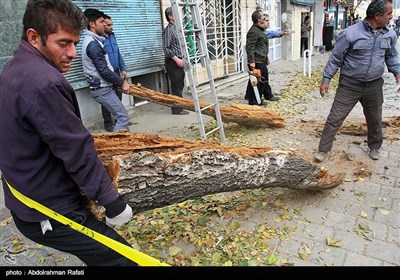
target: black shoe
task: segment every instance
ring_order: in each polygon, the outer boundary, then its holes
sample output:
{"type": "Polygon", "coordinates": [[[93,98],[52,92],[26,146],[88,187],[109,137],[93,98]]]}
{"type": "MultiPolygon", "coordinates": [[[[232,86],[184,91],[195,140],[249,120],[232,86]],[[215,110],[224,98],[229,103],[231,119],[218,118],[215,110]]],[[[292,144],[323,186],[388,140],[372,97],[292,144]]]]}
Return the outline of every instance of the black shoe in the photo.
{"type": "Polygon", "coordinates": [[[279,97],[273,96],[267,99],[269,101],[278,101],[279,99],[279,97]]]}
{"type": "Polygon", "coordinates": [[[107,127],[109,126],[103,128],[105,129],[105,130],[109,132],[113,132],[114,128],[112,127],[107,127]]]}
{"type": "Polygon", "coordinates": [[[189,112],[185,110],[183,110],[178,113],[171,113],[174,115],[185,115],[189,114],[189,112]]]}
{"type": "Polygon", "coordinates": [[[250,103],[247,105],[254,106],[265,106],[263,107],[267,106],[267,103],[264,103],[263,100],[260,104],[256,103],[250,103]]]}

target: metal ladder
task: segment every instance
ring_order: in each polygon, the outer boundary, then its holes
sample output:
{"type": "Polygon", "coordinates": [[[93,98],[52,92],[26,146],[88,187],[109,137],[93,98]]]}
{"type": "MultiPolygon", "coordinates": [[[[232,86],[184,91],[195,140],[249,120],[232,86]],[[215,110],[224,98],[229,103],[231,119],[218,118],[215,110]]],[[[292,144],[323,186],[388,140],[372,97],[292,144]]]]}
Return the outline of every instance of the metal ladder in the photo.
{"type": "Polygon", "coordinates": [[[198,0],[186,0],[180,1],[174,0],[170,0],[179,42],[182,52],[183,59],[185,63],[185,71],[189,79],[191,92],[195,107],[195,111],[202,139],[205,140],[207,136],[215,132],[219,131],[220,138],[221,142],[225,142],[225,135],[213,77],[210,62],[207,46],[205,31],[203,27],[202,19],[197,1],[198,0]],[[201,108],[199,99],[193,75],[191,63],[192,60],[196,61],[200,60],[202,67],[206,67],[208,77],[207,82],[210,88],[210,92],[212,96],[213,103],[212,103],[205,107],[201,108]],[[202,112],[213,107],[217,123],[216,127],[206,132],[203,116],[202,112]]]}

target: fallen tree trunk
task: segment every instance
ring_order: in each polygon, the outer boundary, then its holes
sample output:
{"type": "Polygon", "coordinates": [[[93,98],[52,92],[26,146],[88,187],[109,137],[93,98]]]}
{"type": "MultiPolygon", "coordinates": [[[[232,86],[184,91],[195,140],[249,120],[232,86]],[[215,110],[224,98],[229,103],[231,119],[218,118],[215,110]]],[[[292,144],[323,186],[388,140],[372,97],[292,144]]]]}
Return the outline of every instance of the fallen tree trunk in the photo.
{"type": "Polygon", "coordinates": [[[325,170],[294,152],[272,150],[267,148],[230,147],[211,142],[186,140],[145,134],[114,133],[93,135],[98,153],[123,198],[132,208],[135,213],[150,209],[161,207],[211,194],[248,189],[279,187],[302,190],[324,190],[334,188],[343,182],[344,174],[331,175],[325,170]]]}
{"type": "MultiPolygon", "coordinates": [[[[264,108],[257,106],[253,106],[242,104],[233,104],[229,106],[220,106],[220,110],[222,121],[226,123],[236,123],[243,126],[250,127],[275,127],[280,128],[285,126],[284,118],[276,113],[274,110],[264,108]]],[[[165,94],[143,87],[144,86],[131,85],[129,94],[145,100],[165,106],[178,108],[195,111],[195,108],[193,100],[171,95],[165,94]]],[[[212,106],[202,111],[203,114],[213,117],[215,120],[215,111],[213,106],[212,106]]],[[[211,104],[204,102],[200,102],[200,108],[205,108],[211,104]]]]}

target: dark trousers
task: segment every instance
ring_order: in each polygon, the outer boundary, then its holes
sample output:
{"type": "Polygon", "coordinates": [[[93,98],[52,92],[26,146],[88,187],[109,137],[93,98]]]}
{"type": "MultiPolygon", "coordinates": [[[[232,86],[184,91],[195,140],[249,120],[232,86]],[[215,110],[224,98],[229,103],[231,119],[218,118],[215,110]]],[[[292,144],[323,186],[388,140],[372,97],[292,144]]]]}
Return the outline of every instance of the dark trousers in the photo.
{"type": "MultiPolygon", "coordinates": [[[[309,49],[308,42],[309,42],[309,38],[307,37],[301,37],[301,49],[300,53],[302,57],[304,51],[308,49],[309,49]]],[[[307,56],[308,58],[308,55],[307,56]]]]}
{"type": "MultiPolygon", "coordinates": [[[[115,124],[115,119],[114,121],[111,114],[105,107],[101,106],[101,110],[104,121],[104,127],[112,129],[113,128],[115,124]]],[[[117,88],[115,88],[116,95],[118,96],[119,100],[122,100],[122,92],[117,91],[117,88]]]]}
{"type": "MultiPolygon", "coordinates": [[[[260,99],[263,95],[266,100],[273,98],[272,90],[269,84],[269,78],[268,69],[265,63],[256,63],[254,68],[262,70],[261,71],[261,81],[258,82],[257,87],[260,95],[260,99]]],[[[247,87],[245,97],[246,100],[248,100],[249,105],[257,105],[257,103],[253,87],[249,80],[247,87]]]]}
{"type": "Polygon", "coordinates": [[[382,87],[383,85],[383,77],[370,82],[359,82],[347,77],[341,75],[339,78],[339,83],[330,113],[326,121],[319,144],[319,151],[326,152],[330,151],[336,134],[342,125],[345,119],[357,103],[360,102],[363,108],[363,112],[366,119],[368,134],[368,147],[371,149],[380,149],[383,141],[382,128],[382,115],[383,93],[382,87]]]}
{"type": "MultiPolygon", "coordinates": [[[[171,91],[172,95],[182,97],[182,93],[184,85],[185,73],[184,69],[179,67],[174,60],[170,58],[166,58],[165,61],[165,65],[168,77],[170,81],[171,91]]],[[[175,114],[179,114],[182,110],[183,109],[177,108],[171,108],[172,113],[175,114]]]]}
{"type": "MultiPolygon", "coordinates": [[[[47,231],[43,235],[41,228],[40,222],[27,222],[20,219],[11,211],[16,227],[24,236],[37,243],[74,255],[84,262],[87,266],[137,266],[137,264],[95,240],[79,232],[52,219],[49,219],[53,229],[52,231],[47,231]]],[[[88,228],[129,246],[132,246],[125,240],[113,229],[104,223],[99,221],[89,214],[84,216],[81,210],[64,215],[68,218],[88,228]]]]}

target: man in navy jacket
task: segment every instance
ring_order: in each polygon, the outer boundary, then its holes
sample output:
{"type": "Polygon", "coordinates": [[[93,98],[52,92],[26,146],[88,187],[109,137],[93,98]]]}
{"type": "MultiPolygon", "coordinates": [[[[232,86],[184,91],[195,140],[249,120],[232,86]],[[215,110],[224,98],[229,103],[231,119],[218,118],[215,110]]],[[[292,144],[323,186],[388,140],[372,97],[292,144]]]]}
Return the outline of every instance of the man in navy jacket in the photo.
{"type": "MultiPolygon", "coordinates": [[[[105,14],[104,13],[105,25],[104,36],[105,38],[104,43],[104,47],[108,55],[111,64],[115,72],[123,78],[127,79],[126,65],[122,56],[118,45],[117,40],[113,31],[113,23],[111,17],[105,14]]],[[[112,118],[111,113],[103,106],[101,106],[102,114],[104,121],[104,127],[107,132],[112,132],[114,128],[114,122],[115,122],[112,118]]],[[[119,99],[122,100],[122,93],[116,86],[115,91],[119,99]]]]}

